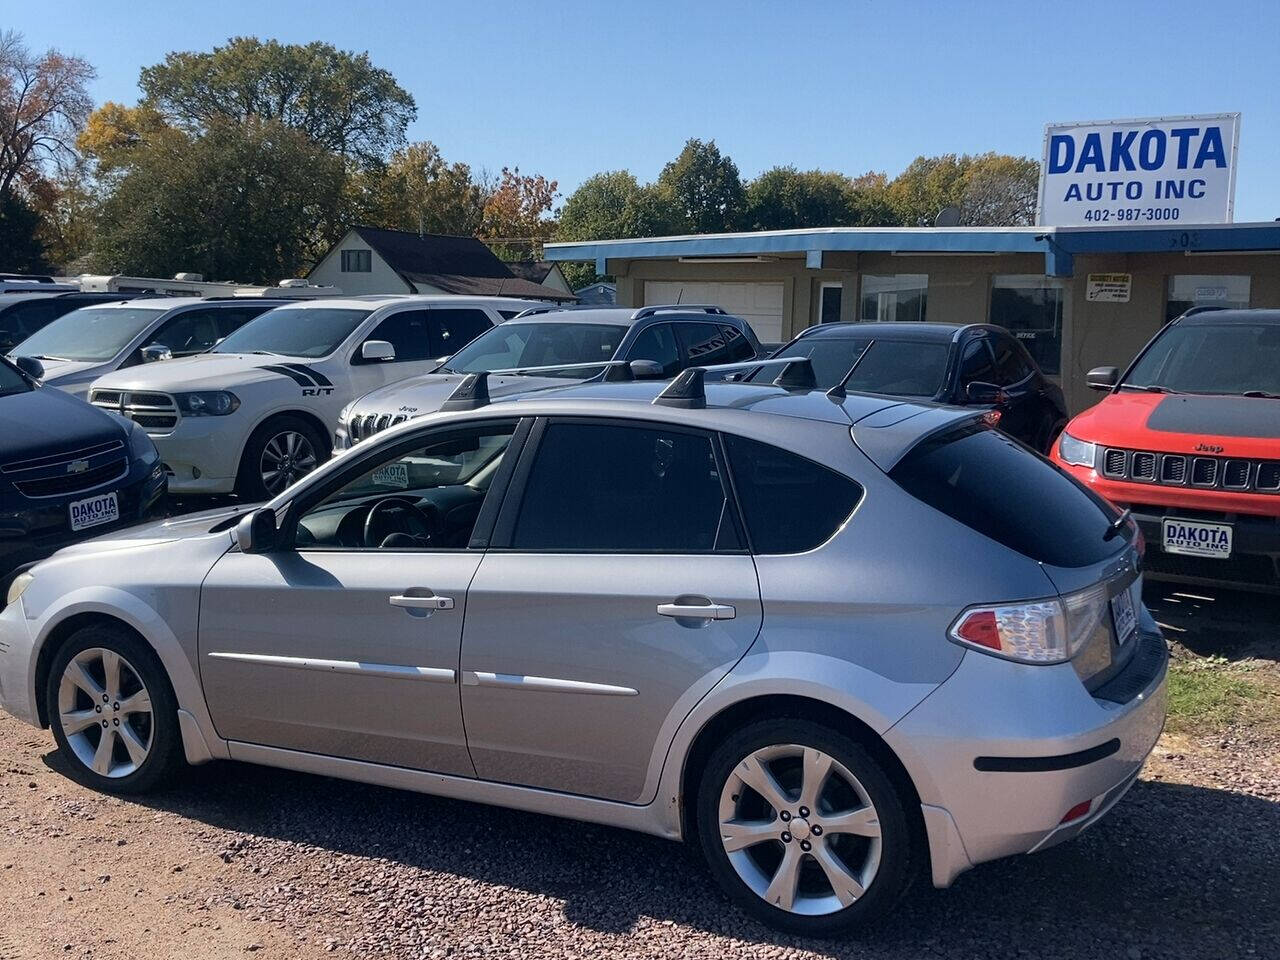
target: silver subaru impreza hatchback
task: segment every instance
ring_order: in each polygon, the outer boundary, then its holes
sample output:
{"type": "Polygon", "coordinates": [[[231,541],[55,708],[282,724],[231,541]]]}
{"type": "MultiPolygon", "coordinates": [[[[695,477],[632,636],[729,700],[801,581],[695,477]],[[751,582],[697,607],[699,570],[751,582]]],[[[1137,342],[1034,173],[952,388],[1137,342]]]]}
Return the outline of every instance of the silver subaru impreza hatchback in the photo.
{"type": "Polygon", "coordinates": [[[184,763],[240,760],[608,824],[697,843],[727,896],[761,920],[796,933],[827,936],[891,910],[917,871],[943,888],[975,863],[1048,848],[1096,823],[1129,788],[1160,734],[1165,714],[1166,645],[1141,600],[1140,536],[1127,517],[968,411],[811,389],[785,372],[774,385],[705,382],[700,369],[667,383],[597,383],[488,402],[483,374],[464,385],[443,411],[393,428],[328,463],[261,508],[172,519],[66,549],[12,580],[0,620],[0,702],[13,715],[51,730],[74,778],[97,789],[130,794],[157,788],[184,763]]]}

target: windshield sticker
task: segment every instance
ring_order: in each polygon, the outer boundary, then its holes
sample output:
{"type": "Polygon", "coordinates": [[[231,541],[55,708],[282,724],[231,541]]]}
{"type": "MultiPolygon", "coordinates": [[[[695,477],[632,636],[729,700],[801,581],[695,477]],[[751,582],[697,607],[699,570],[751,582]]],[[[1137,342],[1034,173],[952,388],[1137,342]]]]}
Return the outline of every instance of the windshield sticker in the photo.
{"type": "Polygon", "coordinates": [[[409,485],[409,479],[408,464],[402,461],[387,464],[374,471],[371,476],[371,483],[378,485],[406,489],[409,485]]]}

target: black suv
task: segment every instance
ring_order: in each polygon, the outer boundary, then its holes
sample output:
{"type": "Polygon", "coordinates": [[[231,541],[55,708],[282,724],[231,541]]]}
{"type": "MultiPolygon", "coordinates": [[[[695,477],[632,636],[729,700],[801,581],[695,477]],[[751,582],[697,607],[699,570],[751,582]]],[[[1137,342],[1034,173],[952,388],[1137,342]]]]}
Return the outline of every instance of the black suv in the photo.
{"type": "Polygon", "coordinates": [[[15,362],[0,357],[0,578],[20,564],[40,559],[61,546],[143,520],[165,492],[167,482],[155,446],[142,428],[62,391],[40,386],[40,363],[27,357],[15,362]]]}
{"type": "MultiPolygon", "coordinates": [[[[907,323],[830,323],[808,328],[773,354],[773,358],[810,357],[819,389],[828,389],[842,382],[848,391],[922,399],[948,404],[990,407],[989,423],[1039,452],[1047,452],[1069,418],[1061,389],[1045,377],[1022,344],[1002,327],[983,324],[907,323]]],[[[760,380],[778,375],[778,367],[772,366],[748,373],[743,379],[760,380]]]]}

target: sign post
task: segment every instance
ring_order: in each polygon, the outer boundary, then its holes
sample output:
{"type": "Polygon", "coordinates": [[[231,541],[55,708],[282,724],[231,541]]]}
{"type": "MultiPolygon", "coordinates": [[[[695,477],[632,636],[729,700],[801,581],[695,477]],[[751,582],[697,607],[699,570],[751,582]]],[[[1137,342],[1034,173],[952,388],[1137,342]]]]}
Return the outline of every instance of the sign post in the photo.
{"type": "Polygon", "coordinates": [[[1190,223],[1229,223],[1232,219],[1240,113],[1046,125],[1041,169],[1037,223],[1044,226],[1097,226],[1190,223]]]}

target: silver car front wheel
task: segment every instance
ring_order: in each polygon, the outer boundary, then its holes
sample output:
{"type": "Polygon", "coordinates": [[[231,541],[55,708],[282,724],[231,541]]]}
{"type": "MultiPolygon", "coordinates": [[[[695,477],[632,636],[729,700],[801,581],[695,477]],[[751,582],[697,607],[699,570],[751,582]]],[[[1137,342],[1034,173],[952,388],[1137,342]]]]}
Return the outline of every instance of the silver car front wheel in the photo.
{"type": "Polygon", "coordinates": [[[277,494],[314,469],[319,463],[318,455],[311,441],[304,433],[294,430],[284,430],[268,439],[260,456],[259,471],[262,486],[271,495],[277,494]]]}
{"type": "Polygon", "coordinates": [[[58,719],[69,748],[80,762],[100,776],[112,779],[127,777],[142,767],[151,751],[154,732],[154,721],[150,694],[134,666],[117,652],[101,647],[92,647],[79,652],[67,663],[60,680],[58,696],[58,719]]]}

